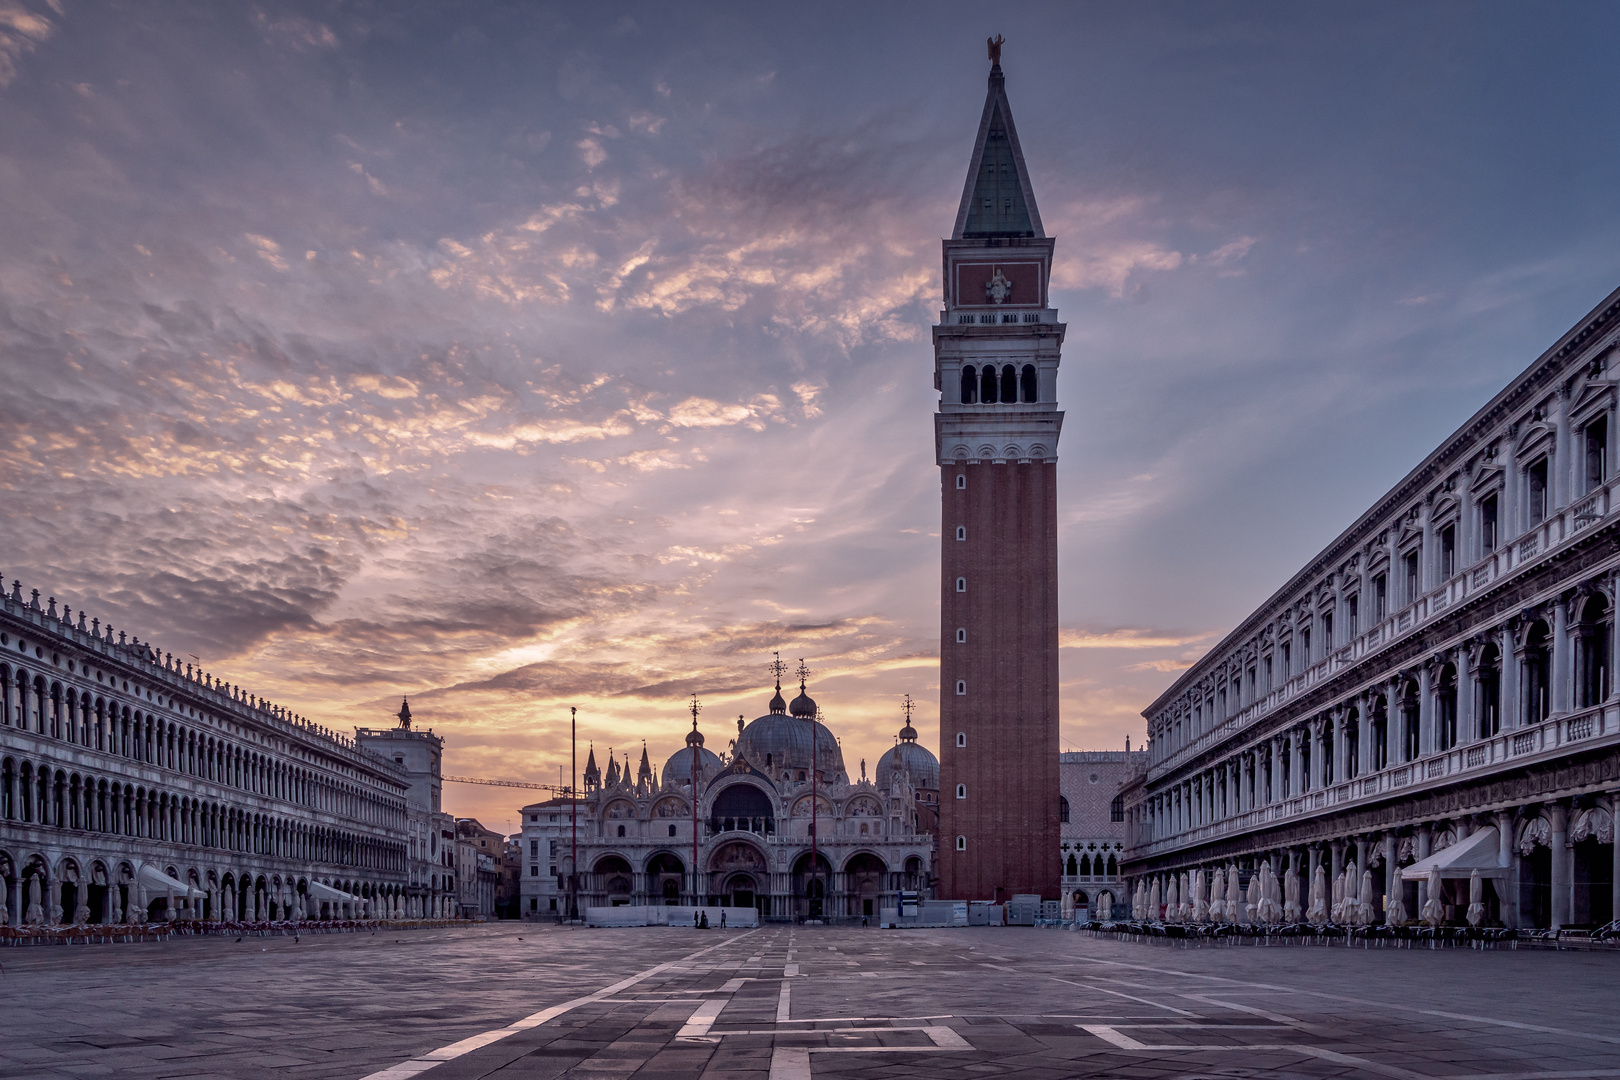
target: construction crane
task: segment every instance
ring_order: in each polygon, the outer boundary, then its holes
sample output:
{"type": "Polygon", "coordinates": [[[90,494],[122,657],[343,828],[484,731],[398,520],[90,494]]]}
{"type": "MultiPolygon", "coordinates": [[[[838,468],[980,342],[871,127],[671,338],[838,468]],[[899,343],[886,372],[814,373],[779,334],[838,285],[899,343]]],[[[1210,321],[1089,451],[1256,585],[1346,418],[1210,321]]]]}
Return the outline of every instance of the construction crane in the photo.
{"type": "Polygon", "coordinates": [[[567,795],[573,794],[572,789],[562,786],[539,783],[454,776],[442,776],[443,781],[490,786],[551,791],[558,794],[567,795]]]}

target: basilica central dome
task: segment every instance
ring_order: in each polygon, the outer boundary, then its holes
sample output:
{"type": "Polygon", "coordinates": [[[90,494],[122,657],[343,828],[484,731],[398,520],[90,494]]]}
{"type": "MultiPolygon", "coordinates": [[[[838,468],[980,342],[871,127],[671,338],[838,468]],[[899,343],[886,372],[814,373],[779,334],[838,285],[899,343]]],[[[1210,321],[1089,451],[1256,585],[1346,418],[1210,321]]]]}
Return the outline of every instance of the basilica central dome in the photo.
{"type": "Polygon", "coordinates": [[[793,714],[789,715],[778,686],[770,705],[770,712],[746,725],[736,740],[735,754],[774,780],[781,780],[785,771],[791,779],[798,779],[799,771],[809,769],[812,732],[814,728],[816,766],[819,780],[824,783],[848,780],[839,744],[824,723],[812,722],[817,706],[802,690],[793,703],[793,714]]]}

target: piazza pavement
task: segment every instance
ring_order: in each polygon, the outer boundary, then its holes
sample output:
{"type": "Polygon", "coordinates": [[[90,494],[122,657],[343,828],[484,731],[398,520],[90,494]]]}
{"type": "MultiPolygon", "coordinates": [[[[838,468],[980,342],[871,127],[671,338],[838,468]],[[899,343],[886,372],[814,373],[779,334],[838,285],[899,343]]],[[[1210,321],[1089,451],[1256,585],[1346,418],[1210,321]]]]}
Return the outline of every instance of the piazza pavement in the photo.
{"type": "Polygon", "coordinates": [[[1137,1080],[1267,1077],[1523,1080],[1620,1076],[1620,956],[1580,952],[1153,946],[1025,927],[895,931],[767,925],[759,930],[593,929],[508,923],[460,928],[292,938],[194,938],[156,944],[26,948],[0,951],[0,1077],[264,1078],[551,1080],[560,1077],[749,1080],[846,1077],[1115,1077],[1137,1080]]]}

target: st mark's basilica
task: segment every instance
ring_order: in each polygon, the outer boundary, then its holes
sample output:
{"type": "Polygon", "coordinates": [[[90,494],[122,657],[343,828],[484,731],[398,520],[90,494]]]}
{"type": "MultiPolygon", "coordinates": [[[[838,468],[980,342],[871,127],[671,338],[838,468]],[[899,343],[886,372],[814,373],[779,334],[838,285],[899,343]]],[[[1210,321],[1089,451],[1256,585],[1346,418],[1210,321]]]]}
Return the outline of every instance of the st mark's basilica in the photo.
{"type": "Polygon", "coordinates": [[[756,908],[765,919],[876,917],[884,906],[895,907],[899,891],[925,889],[932,866],[938,813],[939,764],[907,719],[893,747],[881,757],[872,776],[849,777],[837,739],[802,684],[791,705],[784,700],[779,682],[765,714],[746,724],[739,716],[737,734],[724,754],[712,752],[697,724],[656,776],[645,747],[634,777],[627,755],[622,766],[611,756],[605,776],[590,753],[579,800],[555,799],[523,807],[523,838],[527,867],[522,885],[523,916],[548,919],[572,910],[615,905],[705,904],[756,908]],[[570,873],[579,866],[578,895],[570,896],[570,873]]]}

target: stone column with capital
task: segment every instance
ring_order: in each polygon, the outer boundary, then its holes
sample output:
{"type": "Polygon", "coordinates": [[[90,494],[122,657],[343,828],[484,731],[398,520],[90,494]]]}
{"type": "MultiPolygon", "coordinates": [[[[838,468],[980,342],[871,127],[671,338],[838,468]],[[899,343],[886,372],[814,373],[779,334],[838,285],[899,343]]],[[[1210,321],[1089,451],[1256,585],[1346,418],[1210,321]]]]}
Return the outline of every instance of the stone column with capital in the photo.
{"type": "Polygon", "coordinates": [[[1501,730],[1506,731],[1522,727],[1525,721],[1520,689],[1522,657],[1517,645],[1517,636],[1511,623],[1502,628],[1501,654],[1502,658],[1500,705],[1502,716],[1501,730]]]}
{"type": "Polygon", "coordinates": [[[1402,730],[1403,720],[1401,708],[1401,677],[1397,675],[1389,681],[1386,692],[1385,753],[1386,766],[1392,766],[1404,762],[1404,734],[1402,730]]]}
{"type": "MultiPolygon", "coordinates": [[[[1432,834],[1432,825],[1424,824],[1417,829],[1414,838],[1414,851],[1415,861],[1420,861],[1428,857],[1431,852],[1432,834]]],[[[1428,898],[1427,879],[1417,882],[1417,905],[1412,914],[1415,916],[1420,914],[1428,898]]]]}
{"type": "Polygon", "coordinates": [[[1561,598],[1553,603],[1554,613],[1551,665],[1551,692],[1550,715],[1555,717],[1567,714],[1571,708],[1571,654],[1569,626],[1569,608],[1578,600],[1561,598]]]}
{"type": "Polygon", "coordinates": [[[1421,757],[1434,752],[1436,744],[1434,728],[1436,712],[1433,690],[1431,665],[1425,663],[1419,667],[1419,734],[1417,755],[1421,757]]]}
{"type": "Polygon", "coordinates": [[[1546,809],[1551,832],[1549,843],[1551,851],[1551,928],[1559,929],[1568,924],[1571,918],[1572,882],[1572,854],[1567,841],[1568,813],[1566,805],[1561,801],[1547,804],[1546,809]]]}
{"type": "Polygon", "coordinates": [[[1475,716],[1475,679],[1471,662],[1471,643],[1465,642],[1456,649],[1457,685],[1456,728],[1454,744],[1459,745],[1472,742],[1477,738],[1478,722],[1475,716]]]}

